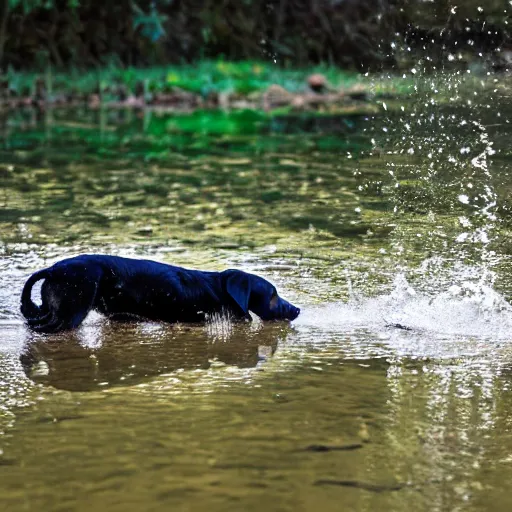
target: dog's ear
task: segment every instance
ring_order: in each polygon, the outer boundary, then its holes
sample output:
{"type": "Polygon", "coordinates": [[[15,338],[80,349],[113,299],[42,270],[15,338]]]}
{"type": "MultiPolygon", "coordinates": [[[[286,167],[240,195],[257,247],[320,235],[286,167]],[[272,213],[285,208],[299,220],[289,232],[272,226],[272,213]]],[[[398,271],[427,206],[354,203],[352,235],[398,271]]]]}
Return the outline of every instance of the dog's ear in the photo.
{"type": "Polygon", "coordinates": [[[227,278],[226,287],[228,294],[232,297],[242,310],[245,315],[247,315],[249,310],[249,299],[251,291],[251,287],[250,276],[244,272],[236,270],[232,270],[227,278]]]}

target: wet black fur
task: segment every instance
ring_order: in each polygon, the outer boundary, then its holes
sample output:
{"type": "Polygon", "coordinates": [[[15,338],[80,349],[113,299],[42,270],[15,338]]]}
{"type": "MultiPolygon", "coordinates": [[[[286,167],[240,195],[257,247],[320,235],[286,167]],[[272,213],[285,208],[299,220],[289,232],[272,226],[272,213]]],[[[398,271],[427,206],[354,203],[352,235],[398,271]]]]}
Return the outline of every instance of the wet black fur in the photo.
{"type": "Polygon", "coordinates": [[[92,309],[114,320],[140,319],[169,322],[202,322],[215,314],[227,314],[233,319],[250,319],[249,310],[264,320],[294,320],[301,311],[279,296],[271,283],[256,275],[237,270],[228,270],[217,272],[193,270],[152,261],[103,255],[81,255],[76,257],[63,260],[46,269],[34,273],[26,282],[21,296],[21,310],[30,329],[43,333],[53,333],[78,327],[92,309]],[[31,292],[33,285],[44,278],[41,290],[42,305],[38,306],[32,301],[31,292]]]}

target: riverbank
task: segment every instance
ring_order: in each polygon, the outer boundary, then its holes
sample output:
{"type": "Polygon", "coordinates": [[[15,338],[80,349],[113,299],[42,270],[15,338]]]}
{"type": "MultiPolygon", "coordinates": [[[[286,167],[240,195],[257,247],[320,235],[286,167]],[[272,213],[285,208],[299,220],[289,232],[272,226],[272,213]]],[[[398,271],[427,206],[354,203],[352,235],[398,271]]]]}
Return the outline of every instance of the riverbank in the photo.
{"type": "Polygon", "coordinates": [[[394,96],[404,90],[395,80],[378,86],[366,76],[326,66],[294,70],[282,69],[268,63],[248,62],[207,61],[193,65],[152,68],[106,68],[94,71],[82,72],[75,70],[67,72],[54,72],[49,66],[44,73],[23,73],[9,72],[2,76],[0,92],[0,110],[4,111],[33,106],[41,108],[75,107],[83,105],[92,108],[128,108],[186,112],[207,109],[238,110],[257,110],[267,112],[311,112],[340,114],[358,112],[372,112],[376,110],[375,99],[394,96]]]}

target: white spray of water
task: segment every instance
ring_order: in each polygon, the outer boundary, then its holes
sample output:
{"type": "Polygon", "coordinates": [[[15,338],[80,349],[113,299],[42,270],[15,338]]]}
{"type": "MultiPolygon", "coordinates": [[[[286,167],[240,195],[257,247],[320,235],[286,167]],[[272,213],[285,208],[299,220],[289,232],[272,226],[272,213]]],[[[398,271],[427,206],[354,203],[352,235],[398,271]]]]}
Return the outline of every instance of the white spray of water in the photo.
{"type": "Polygon", "coordinates": [[[381,333],[397,325],[404,327],[418,335],[439,335],[443,337],[457,336],[472,337],[497,340],[510,339],[512,335],[512,306],[498,293],[492,287],[487,276],[483,276],[480,282],[464,281],[452,285],[445,290],[433,295],[417,291],[409,284],[403,274],[398,274],[395,279],[392,293],[374,297],[358,297],[353,295],[347,303],[336,303],[304,308],[302,315],[293,323],[297,328],[312,327],[327,331],[347,332],[356,329],[363,328],[377,333],[381,333]]]}

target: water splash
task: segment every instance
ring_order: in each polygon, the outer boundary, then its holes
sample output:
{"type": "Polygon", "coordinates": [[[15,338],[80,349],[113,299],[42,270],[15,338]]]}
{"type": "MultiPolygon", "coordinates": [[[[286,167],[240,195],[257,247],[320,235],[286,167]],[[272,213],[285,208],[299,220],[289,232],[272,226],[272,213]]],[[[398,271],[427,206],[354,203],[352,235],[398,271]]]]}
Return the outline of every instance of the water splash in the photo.
{"type": "Polygon", "coordinates": [[[464,337],[499,340],[510,339],[512,331],[512,306],[492,287],[493,275],[487,271],[478,282],[469,279],[453,284],[446,289],[434,294],[417,290],[409,284],[404,274],[398,274],[395,278],[391,293],[374,297],[358,297],[354,293],[348,302],[322,305],[303,309],[303,313],[293,324],[298,328],[313,326],[328,331],[346,332],[362,328],[378,333],[401,326],[417,335],[430,336],[438,336],[443,338],[464,337]]]}

